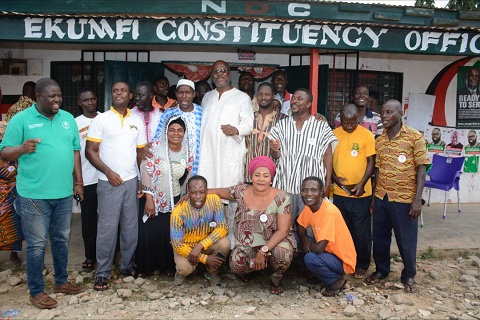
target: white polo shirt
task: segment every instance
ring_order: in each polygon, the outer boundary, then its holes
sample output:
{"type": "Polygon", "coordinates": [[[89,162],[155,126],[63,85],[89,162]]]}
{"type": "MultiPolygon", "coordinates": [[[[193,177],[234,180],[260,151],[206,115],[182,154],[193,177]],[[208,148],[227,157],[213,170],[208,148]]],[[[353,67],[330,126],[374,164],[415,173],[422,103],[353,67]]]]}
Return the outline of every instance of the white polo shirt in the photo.
{"type": "MultiPolygon", "coordinates": [[[[81,156],[82,170],[82,174],[84,186],[95,184],[98,182],[98,170],[86,159],[85,154],[85,150],[87,137],[89,128],[94,118],[87,118],[83,114],[75,118],[77,124],[78,130],[80,136],[81,156]]],[[[96,115],[100,114],[98,111],[96,115]]]]}
{"type": "MultiPolygon", "coordinates": [[[[90,126],[88,133],[87,140],[100,143],[99,150],[99,154],[100,160],[112,170],[118,174],[125,181],[135,178],[138,174],[137,165],[137,154],[136,149],[144,147],[146,143],[146,137],[144,124],[139,117],[132,117],[129,109],[127,109],[127,115],[124,117],[111,106],[110,110],[103,113],[94,118],[90,126]]],[[[100,170],[97,177],[101,180],[108,181],[108,179],[100,170]]]]}

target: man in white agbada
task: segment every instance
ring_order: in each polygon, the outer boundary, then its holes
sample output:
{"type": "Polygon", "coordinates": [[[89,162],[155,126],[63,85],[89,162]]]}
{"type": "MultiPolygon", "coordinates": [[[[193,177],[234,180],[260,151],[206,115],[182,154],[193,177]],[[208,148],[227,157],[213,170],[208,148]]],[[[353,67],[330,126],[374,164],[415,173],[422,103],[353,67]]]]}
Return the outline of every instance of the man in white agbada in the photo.
{"type": "MultiPolygon", "coordinates": [[[[254,116],[251,101],[248,95],[233,87],[230,81],[230,67],[226,62],[219,60],[213,64],[211,76],[216,88],[205,95],[202,102],[204,112],[202,120],[200,160],[198,174],[204,176],[207,180],[210,188],[222,188],[229,187],[243,181],[244,169],[244,159],[247,151],[244,137],[252,132],[254,116]]],[[[229,202],[228,211],[229,237],[233,245],[233,219],[236,208],[236,202],[229,202]]]]}

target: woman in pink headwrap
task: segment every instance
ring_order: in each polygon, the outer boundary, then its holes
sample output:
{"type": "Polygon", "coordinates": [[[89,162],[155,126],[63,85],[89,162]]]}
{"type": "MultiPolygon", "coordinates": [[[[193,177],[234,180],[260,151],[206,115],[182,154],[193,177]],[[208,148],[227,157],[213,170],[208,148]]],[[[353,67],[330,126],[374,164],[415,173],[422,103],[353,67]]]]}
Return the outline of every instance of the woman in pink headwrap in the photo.
{"type": "Polygon", "coordinates": [[[271,183],[276,170],[275,165],[269,157],[263,156],[252,159],[248,167],[248,171],[252,180],[252,185],[240,184],[229,188],[215,189],[210,189],[208,193],[214,193],[225,199],[238,201],[238,206],[233,225],[235,240],[235,246],[230,256],[230,270],[244,282],[248,282],[247,274],[256,270],[262,270],[269,266],[273,270],[272,279],[271,294],[280,294],[284,292],[281,281],[285,272],[289,267],[297,247],[291,226],[291,208],[289,196],[283,191],[272,187],[271,183]]]}

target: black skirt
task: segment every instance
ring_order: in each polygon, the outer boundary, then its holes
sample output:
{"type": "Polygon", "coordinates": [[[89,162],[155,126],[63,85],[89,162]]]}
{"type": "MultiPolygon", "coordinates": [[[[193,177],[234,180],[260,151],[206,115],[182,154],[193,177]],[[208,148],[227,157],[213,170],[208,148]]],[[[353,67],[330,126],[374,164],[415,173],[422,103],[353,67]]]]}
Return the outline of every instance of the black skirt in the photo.
{"type": "MultiPolygon", "coordinates": [[[[175,267],[173,251],[170,240],[170,219],[171,213],[160,213],[153,218],[149,218],[144,224],[143,219],[146,198],[140,198],[139,207],[139,223],[138,232],[139,230],[138,240],[135,257],[136,266],[139,273],[146,275],[152,274],[157,268],[160,272],[171,271],[175,271],[175,267]]],[[[175,202],[179,201],[175,198],[175,202]]]]}

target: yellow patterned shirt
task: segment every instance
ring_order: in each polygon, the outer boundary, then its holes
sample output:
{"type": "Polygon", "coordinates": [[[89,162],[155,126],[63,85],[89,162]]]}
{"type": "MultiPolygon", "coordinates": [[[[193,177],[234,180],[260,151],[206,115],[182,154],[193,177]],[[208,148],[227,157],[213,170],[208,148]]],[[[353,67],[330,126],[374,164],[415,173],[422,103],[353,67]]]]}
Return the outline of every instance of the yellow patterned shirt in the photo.
{"type": "MultiPolygon", "coordinates": [[[[183,257],[188,257],[192,249],[199,243],[201,243],[205,251],[213,244],[228,234],[228,226],[224,211],[224,207],[219,197],[213,194],[208,194],[205,204],[201,209],[197,209],[191,206],[188,200],[175,207],[171,215],[170,222],[170,233],[173,250],[183,257]]],[[[206,264],[207,258],[206,254],[200,254],[198,258],[199,262],[206,264]]]]}
{"type": "Polygon", "coordinates": [[[388,129],[385,129],[381,135],[376,139],[376,149],[377,153],[376,160],[376,166],[379,170],[379,177],[375,192],[375,196],[382,199],[388,193],[388,200],[393,202],[408,203],[412,203],[415,198],[417,183],[416,174],[419,165],[428,165],[430,162],[427,156],[425,141],[421,133],[412,128],[402,124],[402,127],[397,135],[393,139],[389,140],[388,135],[388,129]]]}
{"type": "Polygon", "coordinates": [[[36,102],[26,96],[21,96],[19,100],[8,109],[5,119],[5,121],[9,122],[11,118],[18,113],[26,109],[36,102]]]}

